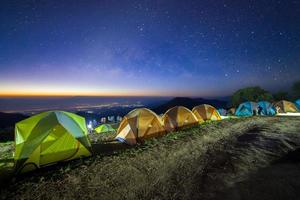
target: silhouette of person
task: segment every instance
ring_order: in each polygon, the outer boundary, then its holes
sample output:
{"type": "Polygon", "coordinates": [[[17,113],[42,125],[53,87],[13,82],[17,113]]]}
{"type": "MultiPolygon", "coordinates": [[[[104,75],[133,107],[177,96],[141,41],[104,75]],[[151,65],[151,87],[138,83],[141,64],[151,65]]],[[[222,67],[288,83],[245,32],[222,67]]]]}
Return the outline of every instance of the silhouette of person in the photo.
{"type": "Polygon", "coordinates": [[[258,115],[262,115],[262,107],[260,106],[259,105],[257,109],[258,111],[258,115]]]}
{"type": "Polygon", "coordinates": [[[256,116],[257,114],[257,109],[253,109],[253,115],[256,116]]]}

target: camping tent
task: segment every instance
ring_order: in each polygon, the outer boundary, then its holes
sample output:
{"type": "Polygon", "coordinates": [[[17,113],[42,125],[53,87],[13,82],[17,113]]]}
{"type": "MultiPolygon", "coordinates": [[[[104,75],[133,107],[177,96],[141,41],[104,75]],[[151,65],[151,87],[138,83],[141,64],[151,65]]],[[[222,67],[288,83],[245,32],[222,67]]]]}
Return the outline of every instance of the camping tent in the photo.
{"type": "Polygon", "coordinates": [[[227,115],[234,115],[236,110],[235,108],[230,108],[227,113],[229,114],[227,115]]]}
{"type": "Polygon", "coordinates": [[[274,106],[269,102],[265,101],[260,101],[257,103],[258,107],[261,107],[262,111],[261,110],[261,115],[274,115],[276,114],[276,110],[274,106]]]}
{"type": "Polygon", "coordinates": [[[277,113],[281,113],[294,112],[298,112],[298,110],[295,104],[291,102],[283,100],[281,101],[280,101],[274,104],[274,106],[277,111],[277,113]]]}
{"type": "Polygon", "coordinates": [[[110,124],[102,124],[100,125],[94,129],[96,133],[100,133],[111,132],[115,132],[115,128],[114,130],[110,124]]]}
{"type": "Polygon", "coordinates": [[[299,99],[295,101],[295,105],[297,106],[299,112],[300,110],[300,99],[299,99]]]}
{"type": "Polygon", "coordinates": [[[226,116],[227,114],[227,110],[226,110],[222,108],[220,108],[219,110],[218,108],[218,113],[222,116],[226,116]]]}
{"type": "Polygon", "coordinates": [[[240,116],[250,116],[254,115],[254,112],[253,111],[257,112],[257,103],[248,101],[246,102],[245,102],[241,104],[240,104],[235,113],[235,115],[240,116]]]}
{"type": "Polygon", "coordinates": [[[165,127],[166,131],[170,131],[174,130],[178,128],[189,126],[196,124],[198,124],[199,121],[198,121],[196,116],[188,109],[182,106],[175,106],[167,111],[163,116],[162,118],[164,126],[164,129],[165,127]]]}
{"type": "Polygon", "coordinates": [[[116,140],[132,145],[136,144],[138,139],[139,140],[144,139],[161,135],[165,132],[160,118],[152,111],[148,109],[144,108],[140,108],[134,110],[130,112],[125,116],[121,122],[117,131],[118,135],[116,136],[116,140]]]}
{"type": "Polygon", "coordinates": [[[17,123],[15,127],[15,156],[16,170],[19,172],[29,171],[44,165],[51,164],[60,161],[68,160],[91,155],[91,146],[87,135],[87,131],[85,119],[72,113],[60,111],[51,111],[47,112],[44,112],[26,119],[17,123]]]}
{"type": "Polygon", "coordinates": [[[206,104],[204,104],[194,107],[192,111],[195,115],[199,121],[200,123],[200,120],[221,120],[221,117],[217,110],[217,109],[210,105],[206,104]]]}

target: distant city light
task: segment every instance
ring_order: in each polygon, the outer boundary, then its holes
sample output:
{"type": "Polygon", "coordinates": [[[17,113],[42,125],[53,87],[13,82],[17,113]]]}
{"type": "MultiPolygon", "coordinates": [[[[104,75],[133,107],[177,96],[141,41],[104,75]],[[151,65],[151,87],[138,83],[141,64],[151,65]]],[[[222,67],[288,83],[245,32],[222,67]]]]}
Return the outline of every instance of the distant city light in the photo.
{"type": "Polygon", "coordinates": [[[87,123],[87,128],[90,130],[94,129],[93,128],[92,121],[89,121],[88,125],[87,123]]]}

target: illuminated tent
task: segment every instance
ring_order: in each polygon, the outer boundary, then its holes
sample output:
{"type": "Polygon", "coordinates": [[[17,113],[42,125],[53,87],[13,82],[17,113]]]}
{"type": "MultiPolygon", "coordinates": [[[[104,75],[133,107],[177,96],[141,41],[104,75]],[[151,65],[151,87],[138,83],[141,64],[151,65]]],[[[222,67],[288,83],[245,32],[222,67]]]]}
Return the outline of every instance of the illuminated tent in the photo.
{"type": "Polygon", "coordinates": [[[199,123],[196,116],[188,109],[182,106],[177,106],[170,109],[164,114],[162,118],[164,126],[164,127],[166,130],[167,131],[172,131],[178,128],[189,126],[191,126],[199,123]]]}
{"type": "Polygon", "coordinates": [[[228,111],[229,116],[230,115],[234,115],[236,110],[235,108],[230,108],[228,111]]]}
{"type": "Polygon", "coordinates": [[[261,113],[261,115],[274,115],[276,114],[276,110],[274,106],[269,102],[265,101],[260,101],[257,103],[259,108],[260,106],[262,110],[261,113]]]}
{"type": "Polygon", "coordinates": [[[85,119],[72,113],[60,111],[50,111],[48,112],[44,112],[19,122],[15,126],[15,165],[17,172],[23,172],[32,170],[41,166],[55,163],[61,161],[69,160],[81,157],[90,156],[91,154],[91,146],[87,136],[87,131],[85,119]]]}
{"type": "Polygon", "coordinates": [[[227,110],[226,110],[222,108],[220,108],[219,110],[218,108],[218,113],[222,116],[226,116],[227,114],[227,110]]]}
{"type": "Polygon", "coordinates": [[[295,104],[291,102],[285,100],[281,100],[283,101],[280,101],[274,104],[274,106],[278,113],[296,112],[298,112],[298,110],[295,104]]]}
{"type": "Polygon", "coordinates": [[[206,104],[204,104],[194,107],[192,111],[195,115],[199,121],[208,120],[221,120],[221,117],[217,110],[217,109],[210,105],[206,104]]]}
{"type": "Polygon", "coordinates": [[[257,103],[248,101],[246,102],[245,102],[241,104],[240,104],[235,113],[235,115],[240,116],[251,116],[255,113],[253,111],[255,110],[256,112],[257,108],[257,103]]]}
{"type": "Polygon", "coordinates": [[[100,133],[111,132],[115,132],[115,129],[113,128],[112,127],[110,124],[103,124],[101,125],[100,125],[94,129],[96,133],[100,133]]]}
{"type": "Polygon", "coordinates": [[[136,144],[139,140],[141,140],[161,135],[165,133],[161,120],[154,112],[148,109],[144,108],[140,108],[134,110],[130,112],[125,116],[121,122],[117,131],[118,135],[116,136],[116,140],[127,143],[127,144],[132,145],[136,144]]]}
{"type": "Polygon", "coordinates": [[[300,99],[299,99],[295,101],[295,105],[297,106],[299,112],[300,110],[300,99]]]}

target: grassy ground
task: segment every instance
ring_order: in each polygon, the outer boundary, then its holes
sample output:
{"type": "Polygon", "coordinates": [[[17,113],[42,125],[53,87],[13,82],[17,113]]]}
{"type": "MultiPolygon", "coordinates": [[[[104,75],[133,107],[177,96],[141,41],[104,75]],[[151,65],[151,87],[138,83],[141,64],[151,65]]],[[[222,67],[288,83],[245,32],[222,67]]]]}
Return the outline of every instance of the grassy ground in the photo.
{"type": "Polygon", "coordinates": [[[161,138],[149,140],[144,144],[130,149],[117,148],[112,144],[108,146],[95,138],[92,140],[108,151],[104,154],[100,149],[96,156],[87,159],[74,161],[42,169],[13,179],[2,187],[0,198],[5,199],[13,198],[18,199],[286,199],[300,199],[300,118],[294,117],[252,117],[254,118],[233,119],[210,123],[205,125],[171,133],[161,138]]]}
{"type": "Polygon", "coordinates": [[[117,133],[115,132],[110,132],[98,133],[94,132],[90,134],[89,137],[92,143],[100,143],[104,141],[110,141],[114,140],[117,135],[117,133]]]}

